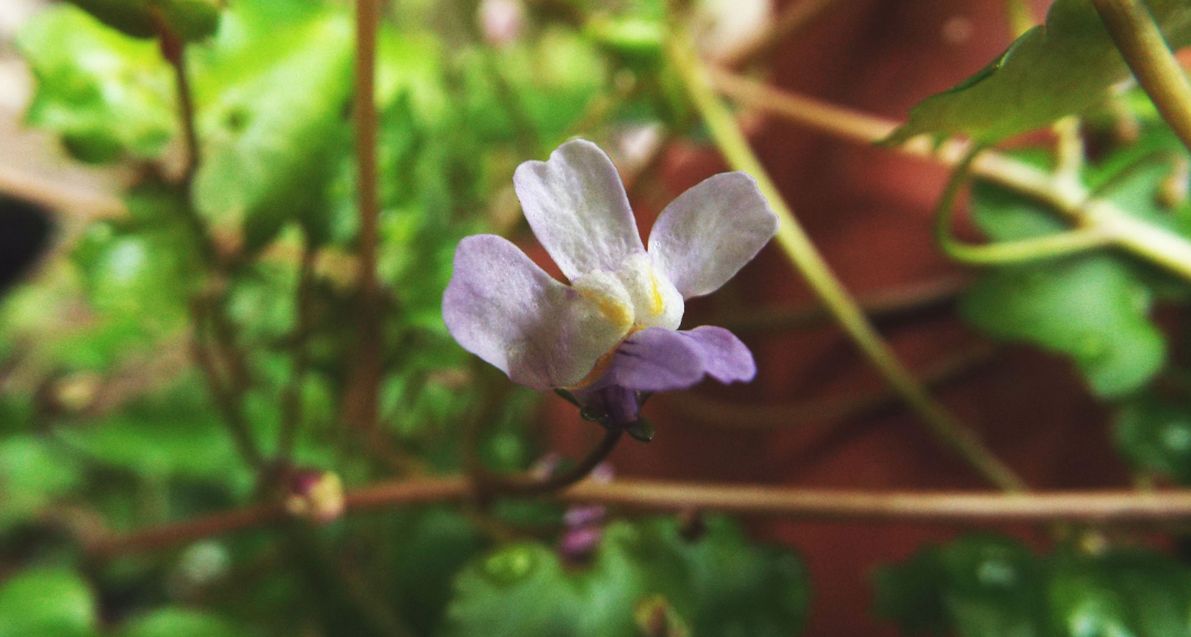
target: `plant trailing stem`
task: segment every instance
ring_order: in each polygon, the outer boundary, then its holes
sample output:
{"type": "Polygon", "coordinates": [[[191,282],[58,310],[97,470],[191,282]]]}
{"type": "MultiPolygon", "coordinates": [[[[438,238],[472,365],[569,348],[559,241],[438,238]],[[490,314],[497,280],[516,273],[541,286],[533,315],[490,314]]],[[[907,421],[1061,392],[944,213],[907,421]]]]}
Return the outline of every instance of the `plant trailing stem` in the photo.
{"type": "Polygon", "coordinates": [[[369,432],[376,430],[379,410],[379,389],[382,373],[383,334],[381,329],[382,297],[377,271],[378,229],[380,210],[377,171],[377,114],[375,102],[375,78],[377,29],[380,18],[380,0],[356,0],[356,45],[354,106],[356,155],[358,173],[359,247],[360,263],[358,285],[359,330],[355,353],[356,363],[344,396],[343,415],[348,425],[369,432]]]}
{"type": "Polygon", "coordinates": [[[733,168],[747,172],[756,179],[759,187],[779,217],[777,240],[784,252],[874,367],[915,412],[933,435],[953,450],[992,484],[1009,491],[1022,491],[1025,485],[1011,470],[985,448],[975,435],[933,399],[923,387],[897,359],[826,264],[754,154],[732,115],[715,93],[709,76],[686,39],[676,35],[668,44],[669,60],[678,72],[695,107],[702,116],[719,148],[733,168]]]}
{"type": "Polygon", "coordinates": [[[1191,85],[1148,10],[1140,0],[1091,0],[1111,37],[1141,86],[1150,97],[1159,112],[1187,148],[1191,151],[1191,85]]]}
{"type": "MultiPolygon", "coordinates": [[[[862,520],[889,523],[934,523],[939,524],[1084,522],[1105,525],[1166,525],[1191,523],[1191,490],[1154,492],[1120,491],[997,494],[964,492],[892,492],[804,489],[764,485],[695,483],[642,480],[620,480],[609,483],[584,481],[565,490],[543,495],[556,502],[611,505],[637,510],[681,512],[695,510],[825,521],[862,520]]],[[[108,558],[134,552],[166,549],[204,538],[288,520],[282,505],[256,505],[110,537],[88,546],[93,557],[108,558]]],[[[354,513],[421,504],[467,500],[475,496],[470,478],[458,475],[376,483],[345,493],[346,511],[354,513]]]]}

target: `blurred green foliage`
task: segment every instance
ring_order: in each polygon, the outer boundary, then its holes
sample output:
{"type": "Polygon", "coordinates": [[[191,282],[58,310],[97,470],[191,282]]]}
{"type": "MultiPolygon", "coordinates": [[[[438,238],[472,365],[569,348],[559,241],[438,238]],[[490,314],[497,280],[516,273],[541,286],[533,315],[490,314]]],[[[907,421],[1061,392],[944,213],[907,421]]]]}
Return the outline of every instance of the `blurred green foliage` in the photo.
{"type": "MultiPolygon", "coordinates": [[[[351,487],[402,472],[461,472],[468,426],[479,423],[476,455],[495,470],[524,470],[542,457],[531,422],[538,398],[525,390],[496,394],[506,380],[476,365],[447,335],[439,309],[458,239],[476,232],[512,233],[519,223],[508,187],[514,167],[576,134],[607,137],[642,122],[698,137],[694,114],[666,61],[667,9],[659,0],[527,2],[517,36],[492,43],[476,20],[477,2],[391,2],[377,41],[380,278],[386,294],[379,432],[355,432],[340,423],[356,344],[357,172],[352,131],[352,20],[350,4],[329,0],[77,0],[48,8],[24,29],[17,44],[37,80],[26,122],[56,136],[77,160],[125,167],[127,214],[65,228],[57,251],[33,280],[4,296],[0,312],[0,637],[299,635],[792,635],[807,622],[811,583],[794,552],[753,543],[736,523],[714,516],[695,538],[670,517],[609,521],[588,560],[568,560],[556,547],[565,526],[562,506],[534,501],[419,507],[350,516],[320,528],[295,522],[192,542],[171,550],[100,559],[85,554],[94,538],[277,498],[288,470],[332,470],[351,487]],[[189,181],[176,73],[166,55],[185,61],[199,161],[189,181]],[[227,402],[263,459],[259,467],[244,461],[227,402]],[[194,365],[201,352],[215,359],[213,374],[194,365]]],[[[1121,254],[1103,252],[984,271],[962,300],[963,316],[996,338],[1027,343],[1069,358],[1099,398],[1117,402],[1116,440],[1123,456],[1144,473],[1191,481],[1191,415],[1154,382],[1180,364],[1153,310],[1186,301],[1186,286],[1121,254]]],[[[1042,557],[1003,537],[971,537],[933,548],[878,573],[878,611],[911,633],[978,635],[1186,635],[1189,578],[1182,564],[1156,554],[1123,549],[1092,557],[1067,549],[1042,557]]],[[[989,141],[1083,110],[1089,139],[1117,122],[1096,109],[1108,84],[1124,76],[1086,1],[1058,0],[1047,28],[1032,31],[966,84],[923,102],[896,136],[965,132],[989,141]]],[[[1142,128],[1140,138],[1102,148],[1078,176],[1084,185],[1146,222],[1191,237],[1191,204],[1160,196],[1187,151],[1158,121],[1149,103],[1133,94],[1122,99],[1142,128]]],[[[1041,236],[1065,228],[1044,205],[998,187],[979,183],[971,201],[976,226],[994,242],[1041,236]]],[[[1176,43],[1187,38],[1190,12],[1177,1],[1149,3],[1176,43]]]]}
{"type": "Polygon", "coordinates": [[[1079,637],[1094,636],[1175,637],[1191,634],[1191,570],[1163,555],[1139,549],[1115,549],[1103,554],[1087,554],[1066,547],[1046,556],[1038,556],[1017,542],[1000,536],[968,536],[943,545],[923,548],[906,562],[882,568],[875,576],[877,589],[876,612],[897,622],[907,634],[956,635],[963,637],[1002,636],[1029,637],[1079,637]]]}

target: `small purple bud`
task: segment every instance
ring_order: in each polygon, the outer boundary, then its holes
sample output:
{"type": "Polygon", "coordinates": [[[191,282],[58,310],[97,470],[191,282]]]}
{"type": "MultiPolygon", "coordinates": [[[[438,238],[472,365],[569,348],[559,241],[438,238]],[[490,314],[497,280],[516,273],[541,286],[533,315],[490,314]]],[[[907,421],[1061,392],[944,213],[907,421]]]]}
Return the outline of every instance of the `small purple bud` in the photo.
{"type": "Polygon", "coordinates": [[[585,526],[566,531],[559,540],[558,549],[559,553],[564,560],[571,563],[581,563],[587,561],[598,547],[602,537],[603,529],[599,526],[585,526]]]}
{"type": "Polygon", "coordinates": [[[606,512],[604,506],[594,505],[587,505],[585,506],[574,506],[569,508],[564,515],[563,522],[569,528],[589,526],[601,523],[603,520],[606,512]]]}
{"type": "Polygon", "coordinates": [[[288,493],[284,501],[286,511],[296,517],[302,517],[319,524],[329,523],[342,515],[345,505],[342,481],[334,472],[309,469],[294,470],[287,483],[288,493]]]}

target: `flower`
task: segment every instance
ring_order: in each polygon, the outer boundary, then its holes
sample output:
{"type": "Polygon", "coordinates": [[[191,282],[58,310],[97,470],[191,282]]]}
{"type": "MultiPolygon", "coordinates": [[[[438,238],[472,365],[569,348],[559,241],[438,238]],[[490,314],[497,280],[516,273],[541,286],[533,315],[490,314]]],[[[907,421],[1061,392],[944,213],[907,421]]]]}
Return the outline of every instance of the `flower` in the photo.
{"type": "Polygon", "coordinates": [[[547,161],[526,161],[515,170],[514,186],[531,229],[570,282],[569,286],[551,278],[510,241],[494,235],[469,236],[461,241],[455,254],[453,275],[443,298],[443,315],[449,332],[464,348],[505,372],[514,382],[538,389],[567,390],[594,419],[621,426],[636,422],[642,396],[655,392],[687,388],[710,376],[723,383],[752,380],[756,367],[748,348],[725,328],[706,326],[679,332],[685,300],[711,293],[737,273],[776,234],[777,220],[752,178],[742,172],[718,173],[688,190],[667,206],[650,233],[647,250],[643,245],[620,177],[607,155],[592,142],[574,139],[555,150],[547,161]]]}

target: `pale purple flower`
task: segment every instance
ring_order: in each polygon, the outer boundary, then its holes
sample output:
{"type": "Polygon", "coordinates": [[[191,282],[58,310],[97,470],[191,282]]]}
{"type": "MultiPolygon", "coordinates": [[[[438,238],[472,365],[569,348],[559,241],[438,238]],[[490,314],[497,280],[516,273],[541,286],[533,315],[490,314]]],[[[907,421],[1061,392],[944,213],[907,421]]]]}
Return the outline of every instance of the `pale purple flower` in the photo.
{"type": "Polygon", "coordinates": [[[547,160],[521,163],[514,175],[514,187],[531,229],[570,282],[568,286],[550,277],[512,243],[493,234],[465,237],[456,250],[453,276],[443,298],[443,315],[450,333],[466,349],[505,372],[515,382],[538,389],[564,389],[601,422],[623,425],[636,422],[642,394],[687,388],[709,376],[723,383],[752,380],[756,365],[747,347],[725,328],[706,326],[679,332],[685,300],[711,293],[737,273],[776,233],[777,220],[752,178],[740,171],[715,175],[686,191],[665,208],[651,232],[647,250],[640,239],[622,182],[608,156],[590,141],[574,140],[561,145],[547,160]]]}

